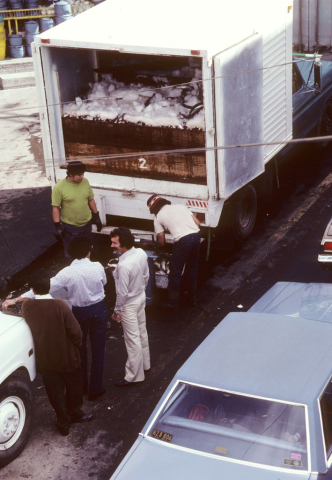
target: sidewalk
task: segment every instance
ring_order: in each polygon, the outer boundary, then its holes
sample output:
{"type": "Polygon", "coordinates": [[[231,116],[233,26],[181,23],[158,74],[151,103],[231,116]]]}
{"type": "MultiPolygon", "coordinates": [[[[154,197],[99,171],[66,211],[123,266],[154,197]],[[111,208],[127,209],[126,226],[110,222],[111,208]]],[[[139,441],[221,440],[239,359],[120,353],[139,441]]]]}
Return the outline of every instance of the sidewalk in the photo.
{"type": "Polygon", "coordinates": [[[35,86],[17,89],[0,91],[0,129],[1,133],[0,178],[0,293],[5,283],[1,279],[12,276],[27,266],[39,256],[46,252],[55,242],[51,212],[51,186],[45,174],[36,92],[35,86]]]}

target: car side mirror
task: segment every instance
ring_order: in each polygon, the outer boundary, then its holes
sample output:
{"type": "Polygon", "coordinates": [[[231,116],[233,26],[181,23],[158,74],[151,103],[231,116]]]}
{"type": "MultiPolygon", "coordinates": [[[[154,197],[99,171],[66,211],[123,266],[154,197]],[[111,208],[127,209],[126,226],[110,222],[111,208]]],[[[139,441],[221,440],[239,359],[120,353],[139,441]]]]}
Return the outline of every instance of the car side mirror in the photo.
{"type": "Polygon", "coordinates": [[[315,62],[314,65],[314,87],[315,91],[320,92],[322,91],[323,87],[322,70],[322,66],[321,62],[315,62]]]}

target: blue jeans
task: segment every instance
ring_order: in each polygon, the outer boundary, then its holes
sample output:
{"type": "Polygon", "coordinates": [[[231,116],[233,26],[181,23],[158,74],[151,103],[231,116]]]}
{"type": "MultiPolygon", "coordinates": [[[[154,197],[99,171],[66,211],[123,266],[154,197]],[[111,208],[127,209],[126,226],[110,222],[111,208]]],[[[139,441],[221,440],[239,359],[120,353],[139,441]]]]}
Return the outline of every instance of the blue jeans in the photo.
{"type": "Polygon", "coordinates": [[[81,237],[85,237],[92,241],[92,218],[88,223],[82,226],[76,226],[62,222],[64,229],[62,236],[63,243],[65,255],[66,258],[71,258],[68,252],[69,245],[75,238],[79,236],[81,237]]]}
{"type": "Polygon", "coordinates": [[[83,390],[88,392],[92,395],[102,392],[105,349],[107,322],[107,312],[104,300],[90,306],[84,307],[77,307],[73,306],[72,311],[81,327],[83,335],[82,344],[80,349],[82,370],[83,370],[83,390]],[[88,380],[88,366],[87,343],[87,336],[89,332],[91,347],[91,363],[90,386],[88,380]]]}
{"type": "Polygon", "coordinates": [[[190,292],[193,296],[196,292],[197,286],[198,266],[200,246],[200,233],[198,232],[183,237],[173,245],[172,254],[170,264],[169,285],[168,290],[170,302],[175,306],[178,304],[182,275],[184,265],[189,284],[190,292]]]}

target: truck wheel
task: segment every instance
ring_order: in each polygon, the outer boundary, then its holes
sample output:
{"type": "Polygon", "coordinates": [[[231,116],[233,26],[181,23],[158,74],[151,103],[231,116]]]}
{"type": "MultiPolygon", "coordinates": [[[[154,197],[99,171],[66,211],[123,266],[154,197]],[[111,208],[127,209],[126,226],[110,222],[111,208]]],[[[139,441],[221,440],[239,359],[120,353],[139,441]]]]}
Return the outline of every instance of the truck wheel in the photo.
{"type": "Polygon", "coordinates": [[[235,197],[233,201],[233,228],[235,240],[240,243],[244,242],[251,234],[255,224],[257,212],[257,196],[255,188],[251,185],[247,185],[241,189],[235,197]]]}
{"type": "MultiPolygon", "coordinates": [[[[332,135],[332,100],[329,100],[325,105],[322,112],[318,122],[317,129],[317,136],[323,136],[332,135]]],[[[326,141],[316,142],[316,147],[318,151],[324,151],[331,143],[330,139],[326,141]]]]}
{"type": "Polygon", "coordinates": [[[34,399],[30,381],[27,375],[23,374],[18,375],[14,374],[5,381],[0,387],[0,468],[6,465],[19,455],[25,446],[29,438],[31,432],[34,408],[34,399]]]}

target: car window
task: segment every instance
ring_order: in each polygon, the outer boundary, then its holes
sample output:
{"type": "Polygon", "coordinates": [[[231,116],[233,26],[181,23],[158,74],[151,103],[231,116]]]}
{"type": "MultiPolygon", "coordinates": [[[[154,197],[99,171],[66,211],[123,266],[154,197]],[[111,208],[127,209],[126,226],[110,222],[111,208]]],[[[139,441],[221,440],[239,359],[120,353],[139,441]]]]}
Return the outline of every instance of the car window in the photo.
{"type": "Polygon", "coordinates": [[[320,400],[320,406],[322,418],[325,443],[326,453],[328,459],[332,452],[332,391],[332,380],[331,378],[320,400]]]}
{"type": "Polygon", "coordinates": [[[289,404],[237,394],[179,382],[176,388],[166,402],[156,420],[149,430],[148,435],[158,440],[182,447],[219,456],[281,468],[296,470],[308,470],[305,410],[304,406],[289,404]]]}
{"type": "Polygon", "coordinates": [[[297,91],[301,89],[302,85],[302,77],[299,71],[298,70],[297,66],[293,63],[292,68],[292,94],[296,93],[297,91]]]}

